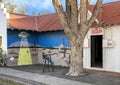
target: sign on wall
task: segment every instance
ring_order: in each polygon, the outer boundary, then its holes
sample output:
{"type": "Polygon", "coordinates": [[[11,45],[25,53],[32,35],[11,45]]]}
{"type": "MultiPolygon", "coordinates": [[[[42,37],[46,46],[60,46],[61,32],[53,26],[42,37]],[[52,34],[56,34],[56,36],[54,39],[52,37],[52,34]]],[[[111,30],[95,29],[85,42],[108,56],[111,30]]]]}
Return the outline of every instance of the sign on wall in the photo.
{"type": "Polygon", "coordinates": [[[98,27],[97,27],[91,30],[91,32],[92,35],[99,35],[103,34],[103,32],[102,28],[98,27]]]}

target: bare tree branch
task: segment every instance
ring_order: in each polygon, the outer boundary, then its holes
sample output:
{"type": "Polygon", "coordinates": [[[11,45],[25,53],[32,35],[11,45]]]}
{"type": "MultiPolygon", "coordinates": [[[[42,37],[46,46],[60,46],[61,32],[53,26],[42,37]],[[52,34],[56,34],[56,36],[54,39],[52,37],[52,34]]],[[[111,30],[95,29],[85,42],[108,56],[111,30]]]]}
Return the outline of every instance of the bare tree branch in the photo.
{"type": "Polygon", "coordinates": [[[63,24],[64,30],[69,39],[71,39],[71,41],[73,41],[71,37],[68,37],[72,35],[72,33],[70,29],[71,28],[68,21],[66,16],[67,16],[65,12],[64,13],[62,5],[60,1],[61,0],[52,0],[54,6],[57,12],[60,19],[62,26],[63,24]]]}
{"type": "Polygon", "coordinates": [[[68,23],[70,24],[71,14],[71,5],[70,1],[72,0],[66,0],[66,15],[68,23]]]}
{"type": "Polygon", "coordinates": [[[87,8],[87,4],[85,3],[88,3],[88,0],[80,0],[80,24],[85,24],[87,21],[87,12],[88,12],[87,8]]]}
{"type": "MultiPolygon", "coordinates": [[[[86,0],[86,10],[89,10],[89,8],[90,0],[86,0]]],[[[87,13],[86,16],[88,13],[88,11],[85,13],[87,13]]]]}
{"type": "Polygon", "coordinates": [[[90,27],[95,20],[99,12],[99,10],[103,0],[97,0],[97,2],[94,8],[94,9],[93,13],[91,17],[88,21],[88,27],[90,27]]]}
{"type": "Polygon", "coordinates": [[[78,11],[77,0],[71,0],[71,27],[72,33],[73,31],[75,35],[78,34],[78,11]]]}
{"type": "Polygon", "coordinates": [[[62,23],[64,27],[68,25],[65,13],[63,10],[62,4],[61,4],[60,0],[52,0],[53,2],[53,4],[57,12],[59,17],[62,17],[60,19],[62,23]],[[65,24],[63,24],[63,23],[64,23],[65,24]]]}

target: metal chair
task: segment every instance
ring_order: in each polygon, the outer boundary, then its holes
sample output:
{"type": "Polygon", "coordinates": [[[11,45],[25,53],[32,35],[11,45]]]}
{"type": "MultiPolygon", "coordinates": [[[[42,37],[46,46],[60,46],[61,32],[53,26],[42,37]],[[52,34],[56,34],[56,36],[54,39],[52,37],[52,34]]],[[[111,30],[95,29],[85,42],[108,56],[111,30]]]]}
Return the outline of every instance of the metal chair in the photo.
{"type": "Polygon", "coordinates": [[[50,70],[49,71],[50,66],[51,66],[53,73],[54,71],[54,64],[50,55],[43,55],[43,72],[45,72],[45,70],[46,66],[49,72],[50,70]]]}

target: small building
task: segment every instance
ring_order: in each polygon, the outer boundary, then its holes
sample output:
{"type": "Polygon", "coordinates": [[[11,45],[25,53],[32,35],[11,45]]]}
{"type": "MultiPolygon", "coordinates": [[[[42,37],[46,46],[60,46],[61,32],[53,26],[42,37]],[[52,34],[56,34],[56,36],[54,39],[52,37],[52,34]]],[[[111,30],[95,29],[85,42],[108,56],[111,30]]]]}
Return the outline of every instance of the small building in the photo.
{"type": "MultiPolygon", "coordinates": [[[[69,49],[66,51],[69,52],[65,55],[61,52],[58,57],[58,55],[53,55],[52,57],[56,65],[68,66],[69,62],[70,50],[70,45],[68,40],[63,30],[63,28],[57,15],[58,14],[48,14],[40,16],[32,16],[16,14],[10,14],[10,18],[9,19],[7,32],[6,31],[3,33],[7,33],[7,40],[8,54],[9,54],[8,59],[8,65],[18,65],[20,55],[23,55],[19,52],[21,52],[20,47],[21,49],[22,47],[22,52],[25,52],[25,56],[29,55],[29,59],[28,57],[29,62],[26,64],[31,64],[42,63],[41,50],[41,48],[45,48],[50,49],[47,51],[54,51],[63,50],[60,48],[65,48],[69,49]],[[21,38],[19,35],[21,32],[25,32],[29,34],[31,36],[21,38]],[[26,50],[23,50],[23,48],[30,48],[26,50]]],[[[113,2],[105,4],[102,5],[97,18],[96,21],[97,24],[93,25],[88,32],[85,38],[83,48],[83,58],[84,68],[89,69],[101,70],[106,71],[116,72],[120,73],[120,51],[119,53],[120,47],[120,38],[119,40],[120,32],[120,11],[119,9],[120,5],[120,1],[116,1],[118,2],[113,2]]],[[[92,14],[93,9],[94,5],[90,5],[90,8],[88,16],[89,18],[92,14]]],[[[22,58],[22,60],[20,58],[20,63],[21,65],[25,64],[26,61],[22,61],[26,59],[22,58]]],[[[5,37],[4,35],[1,36],[5,37]]]]}
{"type": "Polygon", "coordinates": [[[97,20],[98,20],[98,25],[96,27],[92,27],[88,32],[85,38],[84,43],[84,67],[88,69],[93,69],[107,71],[119,72],[120,74],[120,52],[119,54],[120,46],[120,38],[119,40],[120,32],[120,12],[119,8],[120,4],[120,1],[116,1],[118,2],[112,2],[107,4],[103,4],[101,7],[97,20]]]}

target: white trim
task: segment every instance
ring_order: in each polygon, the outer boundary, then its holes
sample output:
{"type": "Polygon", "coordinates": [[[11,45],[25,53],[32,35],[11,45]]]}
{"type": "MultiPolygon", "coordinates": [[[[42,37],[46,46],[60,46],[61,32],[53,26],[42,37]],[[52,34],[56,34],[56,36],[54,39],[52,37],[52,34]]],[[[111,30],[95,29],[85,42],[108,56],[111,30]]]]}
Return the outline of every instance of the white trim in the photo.
{"type": "MultiPolygon", "coordinates": [[[[92,16],[92,12],[89,10],[88,9],[88,14],[90,14],[90,18],[92,16]]],[[[78,15],[78,20],[80,17],[80,12],[78,15]]],[[[96,22],[99,23],[98,19],[95,19],[96,22]]],[[[80,6],[79,4],[78,9],[79,11],[80,6]]],[[[89,17],[88,15],[87,17],[89,17]]],[[[78,22],[80,22],[79,20],[78,22]]]]}
{"type": "MultiPolygon", "coordinates": [[[[89,12],[91,18],[92,14],[88,9],[88,14],[89,12]]],[[[94,20],[98,23],[100,22],[96,19],[94,20]]]]}
{"type": "Polygon", "coordinates": [[[101,68],[93,67],[88,68],[86,69],[96,70],[103,71],[107,71],[105,69],[101,68]]]}

